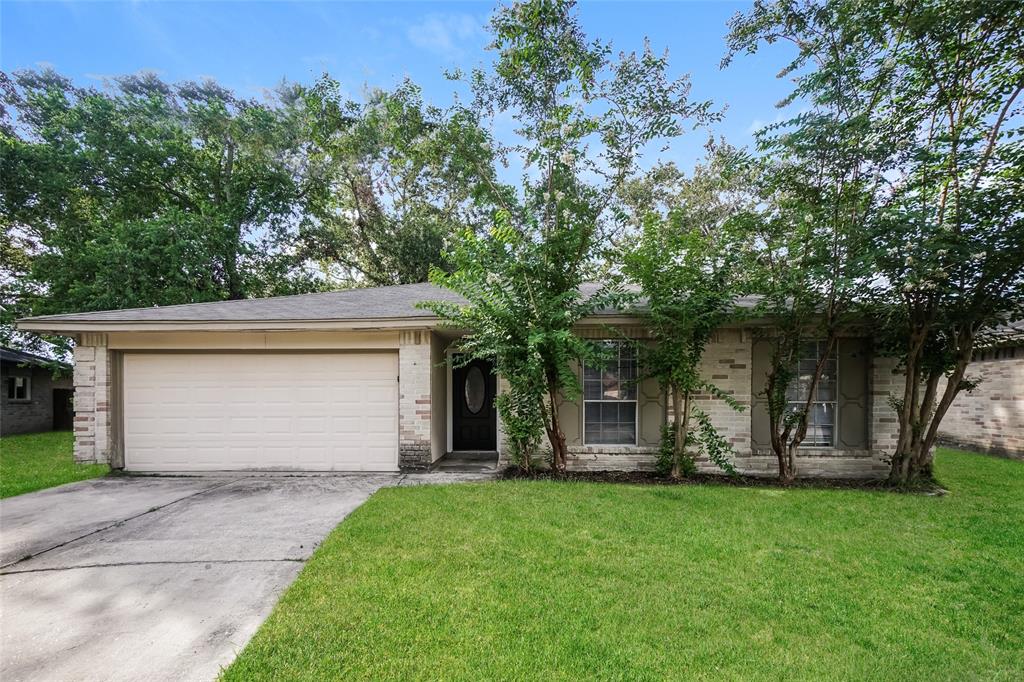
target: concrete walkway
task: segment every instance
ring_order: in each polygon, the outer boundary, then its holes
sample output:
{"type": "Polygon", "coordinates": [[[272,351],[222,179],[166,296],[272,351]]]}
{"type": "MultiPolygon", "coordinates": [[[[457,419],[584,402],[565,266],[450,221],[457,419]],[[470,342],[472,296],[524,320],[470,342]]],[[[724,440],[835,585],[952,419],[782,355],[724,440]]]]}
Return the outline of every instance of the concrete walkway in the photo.
{"type": "Polygon", "coordinates": [[[113,477],[82,482],[0,501],[0,680],[212,679],[243,648],[316,547],[339,522],[382,486],[479,480],[487,477],[455,474],[282,476],[113,477]]]}

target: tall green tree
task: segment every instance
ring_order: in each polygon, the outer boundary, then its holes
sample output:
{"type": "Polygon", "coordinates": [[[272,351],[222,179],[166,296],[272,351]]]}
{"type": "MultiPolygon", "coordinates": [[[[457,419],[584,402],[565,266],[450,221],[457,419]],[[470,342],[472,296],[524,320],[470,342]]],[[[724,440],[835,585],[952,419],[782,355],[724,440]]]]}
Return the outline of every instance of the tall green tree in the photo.
{"type": "Polygon", "coordinates": [[[490,71],[476,70],[468,78],[473,91],[472,116],[486,121],[510,113],[516,121],[518,140],[505,150],[525,168],[521,191],[488,183],[499,213],[491,232],[477,237],[470,235],[451,253],[454,272],[433,271],[432,280],[466,296],[467,306],[432,303],[429,307],[451,324],[468,331],[464,344],[468,357],[491,357],[508,388],[497,404],[514,451],[528,457],[528,448],[544,432],[550,445],[553,469],[561,472],[566,467],[567,447],[557,408],[561,397],[576,398],[581,390],[573,364],[600,355],[598,348],[574,334],[575,325],[616,295],[607,287],[589,296],[581,291],[606,236],[622,226],[621,214],[612,210],[620,187],[637,172],[637,162],[646,146],[681,135],[686,120],[699,122],[709,119],[709,104],[690,102],[688,78],[669,79],[667,58],[649,51],[612,57],[610,45],[585,37],[572,2],[537,0],[499,7],[490,22],[495,60],[490,71]]]}
{"type": "Polygon", "coordinates": [[[347,284],[391,285],[426,281],[432,267],[450,269],[444,256],[445,244],[464,229],[477,230],[488,221],[488,183],[494,183],[494,146],[488,134],[465,109],[444,110],[424,103],[420,89],[408,80],[392,91],[374,90],[361,103],[344,98],[338,83],[326,75],[304,94],[310,141],[308,165],[315,171],[316,191],[311,192],[301,232],[302,255],[326,265],[326,271],[347,284]]]}
{"type": "Polygon", "coordinates": [[[852,185],[852,204],[842,194],[822,197],[821,206],[835,215],[853,215],[866,239],[857,245],[877,274],[866,288],[889,335],[888,351],[898,358],[905,377],[904,391],[892,399],[899,419],[899,436],[892,459],[891,481],[902,484],[930,473],[932,452],[939,424],[957,394],[972,384],[965,376],[973,349],[984,332],[1021,313],[1024,239],[1021,224],[1021,93],[1024,88],[1024,15],[1016,2],[917,0],[912,2],[835,0],[825,3],[789,0],[760,4],[731,23],[730,54],[754,51],[764,42],[788,41],[798,54],[784,69],[797,83],[791,97],[830,107],[834,114],[825,126],[814,116],[798,116],[791,122],[797,135],[816,143],[824,154],[845,154],[852,150],[870,162],[852,185]]]}
{"type": "Polygon", "coordinates": [[[797,87],[779,106],[799,100],[806,110],[756,132],[764,168],[759,175],[761,204],[750,222],[754,233],[747,269],[755,291],[763,295],[758,310],[774,322],[763,336],[770,343],[771,355],[764,392],[769,415],[769,434],[781,481],[791,481],[798,473],[798,453],[807,436],[811,412],[824,371],[836,349],[838,338],[853,329],[862,313],[861,295],[871,278],[867,231],[879,209],[879,194],[896,141],[872,135],[869,116],[878,103],[877,93],[861,88],[866,74],[845,66],[847,58],[859,48],[852,34],[859,29],[840,14],[823,11],[821,3],[783,1],[776,3],[757,3],[747,14],[739,14],[731,20],[726,65],[740,52],[756,52],[762,44],[784,40],[798,45],[798,55],[779,75],[792,75],[797,87]],[[812,343],[818,355],[813,370],[800,370],[800,361],[812,343]],[[837,69],[825,72],[807,67],[834,58],[837,69]]]}
{"type": "Polygon", "coordinates": [[[739,318],[736,300],[743,290],[740,272],[746,232],[741,221],[756,201],[749,160],[729,145],[710,145],[707,161],[697,165],[689,178],[671,166],[659,166],[627,187],[624,199],[639,223],[639,238],[624,250],[622,270],[629,280],[640,285],[646,303],[641,313],[648,319],[652,344],[642,346],[641,360],[645,375],[655,377],[671,398],[672,430],[664,449],[671,454],[665,464],[672,478],[678,478],[695,470],[694,446],[727,471],[734,471],[728,456],[732,448],[716,431],[707,412],[696,405],[698,397],[711,396],[741,411],[739,403],[700,372],[701,359],[708,344],[721,325],[739,318]]]}
{"type": "Polygon", "coordinates": [[[933,454],[940,422],[959,393],[977,384],[967,374],[973,352],[999,325],[1024,317],[1024,48],[1024,15],[1018,2],[939,2],[917,2],[907,14],[888,4],[881,8],[888,29],[868,42],[886,59],[898,65],[883,82],[885,115],[876,114],[875,125],[883,134],[902,134],[906,147],[893,171],[889,202],[872,232],[878,270],[888,285],[877,293],[889,340],[888,350],[898,358],[906,380],[901,394],[892,397],[901,424],[889,479],[898,484],[931,476],[933,454]],[[897,34],[902,37],[896,47],[889,46],[897,34]]]}
{"type": "Polygon", "coordinates": [[[115,79],[106,89],[80,88],[52,71],[24,71],[3,77],[2,95],[6,124],[0,132],[0,218],[9,232],[19,234],[35,247],[10,314],[38,314],[206,301],[307,290],[314,284],[290,247],[304,193],[300,115],[294,89],[283,88],[275,100],[262,102],[241,99],[212,82],[168,84],[149,73],[115,79]]]}

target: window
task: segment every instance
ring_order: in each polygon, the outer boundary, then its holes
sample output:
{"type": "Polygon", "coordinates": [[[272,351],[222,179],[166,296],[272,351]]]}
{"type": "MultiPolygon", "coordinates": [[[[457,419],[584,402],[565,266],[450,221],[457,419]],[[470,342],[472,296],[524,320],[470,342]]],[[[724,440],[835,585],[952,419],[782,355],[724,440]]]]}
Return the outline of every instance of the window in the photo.
{"type": "Polygon", "coordinates": [[[464,384],[465,400],[467,408],[471,414],[478,414],[483,407],[486,397],[486,383],[482,372],[479,366],[475,365],[469,368],[465,376],[464,384]]]}
{"type": "Polygon", "coordinates": [[[29,401],[31,396],[30,389],[31,377],[19,376],[11,376],[7,378],[7,399],[11,401],[29,401]]]}
{"type": "Polygon", "coordinates": [[[637,430],[637,363],[635,350],[631,345],[620,342],[605,342],[613,356],[605,367],[584,367],[584,444],[635,445],[637,430]]]}
{"type": "MultiPolygon", "coordinates": [[[[837,399],[837,361],[834,353],[827,360],[818,384],[815,398],[810,407],[807,433],[802,445],[810,447],[833,447],[835,434],[837,399]]],[[[802,409],[806,401],[817,362],[825,351],[825,342],[811,342],[803,348],[800,356],[797,376],[787,392],[788,407],[792,411],[802,409]]]]}

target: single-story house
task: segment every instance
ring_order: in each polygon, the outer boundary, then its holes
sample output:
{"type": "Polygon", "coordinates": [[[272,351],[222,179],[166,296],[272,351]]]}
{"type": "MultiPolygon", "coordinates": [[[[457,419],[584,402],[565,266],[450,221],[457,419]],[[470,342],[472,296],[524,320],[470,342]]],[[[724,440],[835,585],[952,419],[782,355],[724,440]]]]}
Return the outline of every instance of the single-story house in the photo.
{"type": "Polygon", "coordinates": [[[68,430],[72,429],[73,407],[73,389],[70,366],[41,356],[9,348],[0,347],[0,436],[56,430],[68,430]]]}
{"type": "MultiPolygon", "coordinates": [[[[38,317],[20,320],[19,328],[75,337],[76,458],[136,471],[248,470],[373,471],[424,470],[448,453],[467,451],[506,454],[493,399],[502,388],[489,363],[480,361],[453,370],[449,361],[461,334],[416,305],[427,300],[460,301],[456,294],[427,283],[270,298],[38,317]]],[[[863,477],[884,475],[896,435],[896,420],[886,400],[899,385],[892,360],[873,356],[870,338],[843,338],[823,380],[799,466],[799,475],[863,477]]],[[[655,380],[634,381],[640,372],[633,346],[620,343],[616,361],[607,367],[580,368],[585,393],[579,402],[563,401],[559,412],[571,449],[570,466],[577,469],[651,469],[667,412],[667,401],[655,380]]],[[[705,375],[749,409],[739,414],[717,400],[707,400],[706,411],[735,449],[737,469],[750,474],[774,475],[776,461],[770,450],[765,403],[759,396],[770,354],[756,321],[720,328],[704,356],[705,375]]],[[[582,322],[578,333],[594,339],[647,338],[648,332],[636,312],[608,310],[582,322]]],[[[806,362],[814,362],[812,346],[806,362]]]]}
{"type": "Polygon", "coordinates": [[[967,371],[968,378],[981,381],[974,390],[961,392],[950,407],[940,427],[939,438],[941,442],[958,447],[1016,458],[1024,459],[1024,320],[994,330],[995,338],[983,347],[976,350],[967,371]]]}

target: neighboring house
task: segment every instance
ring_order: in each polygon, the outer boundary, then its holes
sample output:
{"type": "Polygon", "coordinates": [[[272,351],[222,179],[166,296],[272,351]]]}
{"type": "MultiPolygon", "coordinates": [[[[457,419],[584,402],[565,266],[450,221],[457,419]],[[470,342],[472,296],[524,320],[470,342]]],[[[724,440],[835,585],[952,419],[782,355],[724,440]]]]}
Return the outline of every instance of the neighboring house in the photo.
{"type": "Polygon", "coordinates": [[[0,428],[0,435],[6,435],[56,430],[71,430],[73,419],[71,366],[42,357],[8,348],[0,348],[0,428]]]}
{"type": "Polygon", "coordinates": [[[981,380],[975,390],[961,392],[954,401],[942,423],[939,435],[941,441],[950,445],[1024,459],[1024,321],[999,329],[997,341],[976,351],[967,372],[968,378],[981,380]]]}
{"type": "MultiPolygon", "coordinates": [[[[500,420],[495,416],[494,399],[502,384],[485,360],[454,370],[445,362],[456,349],[460,331],[443,327],[432,314],[416,306],[423,300],[462,300],[452,293],[425,283],[275,298],[38,317],[20,321],[19,328],[75,337],[76,458],[141,471],[258,469],[376,471],[425,469],[451,451],[498,451],[505,456],[500,420]]],[[[887,473],[886,455],[894,446],[897,424],[886,399],[899,382],[892,360],[872,357],[870,338],[843,338],[823,383],[798,470],[800,475],[867,477],[887,473]]],[[[622,345],[611,367],[583,369],[584,396],[580,402],[563,401],[559,411],[571,449],[570,466],[577,469],[651,469],[667,411],[665,398],[655,380],[632,381],[640,371],[630,346],[622,345]]],[[[716,399],[703,405],[735,450],[740,471],[771,476],[777,467],[769,445],[764,400],[751,397],[761,390],[769,355],[756,322],[721,328],[704,356],[704,374],[750,409],[738,414],[716,399]]],[[[592,339],[647,338],[642,318],[610,309],[580,324],[578,332],[592,339]]]]}

